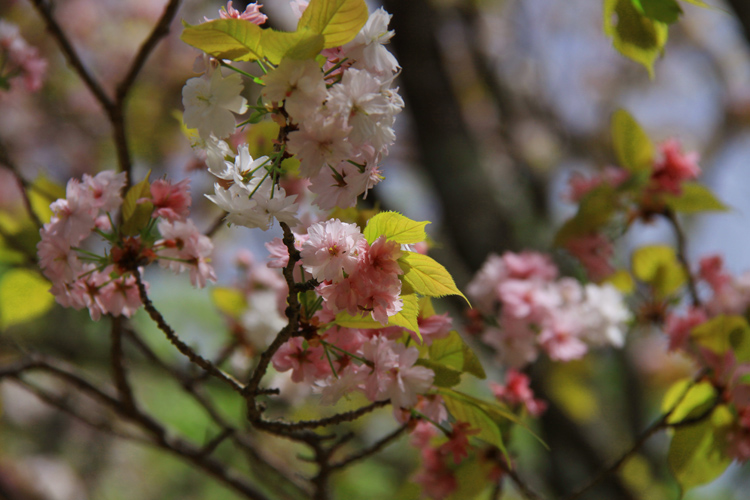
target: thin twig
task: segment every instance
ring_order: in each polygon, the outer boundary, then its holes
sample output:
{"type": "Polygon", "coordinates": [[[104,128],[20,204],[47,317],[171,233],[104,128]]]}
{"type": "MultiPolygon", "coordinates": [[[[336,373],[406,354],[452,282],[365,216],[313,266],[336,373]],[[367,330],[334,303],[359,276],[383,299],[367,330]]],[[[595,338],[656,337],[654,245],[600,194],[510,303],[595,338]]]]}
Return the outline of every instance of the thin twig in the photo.
{"type": "Polygon", "coordinates": [[[119,104],[123,103],[130,89],[144,65],[146,61],[161,39],[169,34],[170,28],[169,27],[179,8],[180,0],[170,0],[167,4],[163,13],[147,39],[143,43],[130,66],[129,71],[117,87],[116,94],[116,99],[119,104]]]}
{"type": "Polygon", "coordinates": [[[688,288],[691,298],[694,307],[701,307],[701,301],[697,291],[697,287],[687,258],[686,245],[686,237],[675,212],[668,208],[664,211],[664,215],[674,228],[677,239],[677,256],[685,272],[687,280],[688,288]]]}
{"type": "Polygon", "coordinates": [[[135,401],[132,390],[128,381],[125,364],[125,357],[122,344],[123,324],[124,319],[121,317],[111,317],[111,354],[112,372],[113,380],[117,389],[118,396],[126,408],[135,409],[135,401]]]}
{"type": "Polygon", "coordinates": [[[114,108],[114,103],[104,90],[100,84],[91,74],[88,69],[84,64],[67,36],[54,18],[48,1],[42,0],[30,0],[44,20],[48,30],[56,40],[67,60],[81,78],[105,111],[109,115],[114,108]]]}
{"type": "Polygon", "coordinates": [[[328,469],[333,470],[341,469],[348,466],[354,462],[371,456],[378,452],[393,441],[399,438],[408,428],[408,424],[404,424],[379,440],[368,448],[345,458],[340,461],[330,465],[328,469]]]}
{"type": "MultiPolygon", "coordinates": [[[[662,430],[669,428],[677,428],[695,424],[709,417],[721,400],[717,397],[709,408],[697,416],[674,423],[669,423],[669,418],[675,410],[682,402],[693,384],[690,384],[683,392],[674,405],[658,419],[647,428],[637,439],[634,444],[613,463],[608,467],[602,470],[584,486],[578,490],[562,498],[562,500],[576,500],[602,481],[606,477],[618,471],[622,465],[638,451],[646,442],[653,435],[662,430]]],[[[704,376],[702,371],[694,380],[695,382],[704,376]]]]}
{"type": "Polygon", "coordinates": [[[241,394],[245,395],[245,387],[233,377],[219,369],[215,365],[198,354],[193,350],[179,338],[171,327],[165,320],[161,314],[154,306],[148,296],[138,269],[132,270],[139,291],[140,297],[148,314],[158,327],[166,336],[169,341],[184,355],[192,362],[205,370],[213,376],[229,384],[232,389],[241,394]]]}

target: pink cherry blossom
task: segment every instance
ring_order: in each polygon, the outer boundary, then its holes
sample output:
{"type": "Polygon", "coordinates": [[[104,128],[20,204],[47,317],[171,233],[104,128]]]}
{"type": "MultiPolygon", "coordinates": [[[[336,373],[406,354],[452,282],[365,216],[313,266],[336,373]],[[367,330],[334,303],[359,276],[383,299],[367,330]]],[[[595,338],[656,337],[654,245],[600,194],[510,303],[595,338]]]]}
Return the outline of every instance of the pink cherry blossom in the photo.
{"type": "Polygon", "coordinates": [[[668,192],[677,195],[681,194],[682,190],[681,185],[684,181],[696,179],[700,175],[701,170],[697,163],[699,156],[696,152],[686,154],[682,152],[680,142],[676,139],[670,139],[659,145],[659,147],[662,157],[654,165],[651,179],[653,187],[658,190],[668,192]]]}
{"type": "Polygon", "coordinates": [[[178,221],[184,221],[189,215],[192,201],[189,189],[190,179],[185,179],[173,185],[170,181],[160,179],[151,183],[150,189],[151,195],[151,200],[155,209],[151,217],[163,217],[171,222],[178,221]]]}
{"type": "Polygon", "coordinates": [[[281,372],[292,370],[292,380],[298,383],[304,381],[308,383],[312,383],[316,380],[325,377],[331,373],[322,347],[319,346],[313,347],[309,345],[305,349],[303,345],[304,340],[300,337],[296,337],[291,339],[280,347],[273,357],[272,362],[275,369],[281,372]]]}
{"type": "Polygon", "coordinates": [[[257,25],[263,25],[267,20],[267,16],[258,10],[264,5],[256,3],[251,3],[246,6],[245,10],[241,13],[236,9],[233,8],[232,3],[234,3],[230,0],[227,4],[226,9],[219,10],[220,19],[240,19],[248,21],[257,25]]]}
{"type": "Polygon", "coordinates": [[[359,258],[359,254],[363,244],[367,244],[364,237],[356,224],[344,223],[337,219],[333,219],[311,225],[308,229],[308,239],[303,245],[301,253],[303,266],[319,281],[329,280],[335,282],[343,281],[345,273],[350,274],[355,271],[359,258]]]}
{"type": "Polygon", "coordinates": [[[199,288],[203,288],[206,284],[207,280],[216,281],[216,276],[212,267],[209,263],[213,248],[211,239],[199,232],[191,220],[187,218],[185,222],[178,221],[172,222],[165,220],[159,222],[158,228],[162,238],[155,243],[155,248],[159,248],[158,253],[160,266],[168,268],[174,272],[180,273],[186,270],[190,271],[191,283],[199,288]]]}
{"type": "Polygon", "coordinates": [[[723,257],[717,254],[701,258],[699,264],[699,277],[708,283],[711,287],[715,294],[721,293],[732,281],[732,277],[724,270],[723,257]]]}
{"type": "Polygon", "coordinates": [[[674,313],[670,313],[667,317],[664,329],[669,338],[669,351],[682,350],[686,350],[689,337],[693,328],[707,321],[708,317],[703,309],[691,307],[684,316],[679,316],[674,313]]]}
{"type": "Polygon", "coordinates": [[[598,282],[608,277],[614,272],[614,268],[610,262],[614,254],[614,247],[611,241],[603,235],[599,233],[593,233],[589,235],[574,237],[566,241],[564,246],[573,256],[579,260],[586,270],[587,274],[591,280],[598,282]]]}
{"type": "Polygon", "coordinates": [[[530,386],[530,380],[528,376],[514,369],[510,369],[506,375],[506,382],[504,386],[490,381],[490,387],[494,395],[499,401],[507,403],[512,406],[518,405],[522,404],[533,417],[538,417],[546,410],[547,404],[542,400],[534,398],[534,394],[530,386]]]}
{"type": "Polygon", "coordinates": [[[434,377],[434,372],[428,368],[414,365],[420,353],[413,347],[407,347],[403,344],[380,338],[376,338],[363,345],[363,356],[373,363],[373,369],[365,384],[365,393],[371,401],[390,399],[394,407],[411,408],[417,401],[417,395],[425,392],[431,387],[434,377]]]}

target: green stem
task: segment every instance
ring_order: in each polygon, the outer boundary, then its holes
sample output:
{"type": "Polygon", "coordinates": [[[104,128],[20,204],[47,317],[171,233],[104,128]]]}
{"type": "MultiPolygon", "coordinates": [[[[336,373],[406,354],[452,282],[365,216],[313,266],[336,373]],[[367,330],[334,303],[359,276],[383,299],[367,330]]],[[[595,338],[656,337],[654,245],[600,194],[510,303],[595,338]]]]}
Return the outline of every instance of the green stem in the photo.
{"type": "Polygon", "coordinates": [[[263,81],[257,77],[235,67],[220,60],[221,66],[225,67],[242,75],[253,80],[255,84],[264,85],[263,81]]]}

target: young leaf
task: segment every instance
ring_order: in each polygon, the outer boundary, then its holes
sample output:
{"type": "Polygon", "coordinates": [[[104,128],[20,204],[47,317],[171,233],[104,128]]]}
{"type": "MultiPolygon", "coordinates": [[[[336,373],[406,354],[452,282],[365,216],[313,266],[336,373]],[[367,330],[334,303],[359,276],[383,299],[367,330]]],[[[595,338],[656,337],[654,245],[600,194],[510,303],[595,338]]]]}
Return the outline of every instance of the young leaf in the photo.
{"type": "Polygon", "coordinates": [[[363,232],[368,243],[372,244],[379,236],[384,235],[388,240],[396,242],[400,244],[412,244],[424,241],[427,238],[424,227],[431,222],[427,221],[420,222],[414,221],[396,212],[382,212],[370,218],[363,232]]]}
{"type": "Polygon", "coordinates": [[[305,28],[292,32],[283,32],[270,29],[263,30],[262,47],[263,54],[268,60],[274,64],[279,64],[282,59],[286,57],[300,60],[307,59],[311,59],[318,55],[324,47],[324,38],[322,35],[305,28]]]}
{"type": "Polygon", "coordinates": [[[505,452],[505,445],[498,424],[487,411],[469,399],[465,398],[462,394],[450,389],[441,389],[439,392],[443,397],[446,407],[453,417],[458,421],[468,422],[472,428],[481,430],[481,431],[475,436],[497,447],[505,452]]]}
{"type": "Polygon", "coordinates": [[[235,61],[253,61],[263,58],[262,38],[265,30],[251,22],[239,19],[220,19],[192,26],[183,22],[185,27],[181,36],[182,41],[218,59],[227,59],[235,61]]]}
{"type": "MultiPolygon", "coordinates": [[[[418,300],[416,295],[411,294],[409,295],[402,295],[403,307],[397,314],[388,318],[388,322],[386,326],[400,326],[416,333],[421,340],[418,323],[418,300]]],[[[381,323],[375,320],[369,315],[362,317],[349,315],[346,311],[342,311],[335,316],[334,323],[340,326],[348,328],[371,329],[376,329],[385,327],[381,323]]]]}
{"type": "Polygon", "coordinates": [[[468,304],[468,299],[458,290],[450,274],[443,266],[433,259],[427,256],[414,252],[404,252],[399,262],[404,270],[403,280],[407,283],[419,294],[432,297],[440,297],[448,295],[458,295],[464,298],[468,304]]]}
{"type": "Polygon", "coordinates": [[[732,413],[724,404],[714,409],[710,416],[698,423],[675,429],[668,455],[668,463],[671,470],[678,482],[683,493],[692,488],[712,481],[724,472],[732,461],[725,451],[727,444],[727,434],[734,419],[732,413]]]}
{"type": "Polygon", "coordinates": [[[146,226],[150,219],[153,208],[153,204],[149,201],[145,201],[138,203],[138,200],[151,197],[150,192],[149,171],[143,180],[130,188],[127,193],[123,202],[122,209],[122,233],[128,236],[137,234],[146,226]]]}
{"type": "Polygon", "coordinates": [[[644,246],[632,254],[632,270],[636,278],[651,285],[658,296],[663,298],[677,291],[686,281],[685,271],[678,261],[673,248],[665,245],[644,246]]]}
{"type": "Polygon", "coordinates": [[[452,387],[460,383],[461,377],[461,372],[429,359],[420,358],[416,361],[416,365],[427,367],[433,371],[435,375],[433,382],[433,385],[437,387],[452,387]]]}
{"type": "Polygon", "coordinates": [[[665,412],[672,410],[667,420],[667,424],[673,424],[701,416],[713,406],[718,395],[716,389],[708,382],[702,382],[685,387],[684,383],[679,382],[671,387],[665,396],[662,406],[665,412]]]}
{"type": "Polygon", "coordinates": [[[668,38],[668,25],[659,21],[651,19],[640,12],[633,4],[632,0],[605,0],[604,7],[604,31],[606,35],[612,38],[614,48],[626,57],[643,65],[649,71],[649,76],[653,79],[653,64],[662,52],[668,38]]]}
{"type": "Polygon", "coordinates": [[[352,40],[366,23],[369,16],[368,8],[364,0],[311,0],[298,23],[297,30],[307,29],[324,37],[324,48],[332,48],[341,46],[352,40]]]}
{"type": "Polygon", "coordinates": [[[682,184],[682,192],[679,196],[671,195],[665,197],[666,204],[674,211],[689,214],[710,211],[727,211],[728,207],[721,202],[706,186],[696,182],[687,182],[682,184]]]}
{"type": "Polygon", "coordinates": [[[435,340],[429,348],[429,358],[433,361],[449,367],[462,373],[467,372],[481,379],[486,378],[486,374],[480,362],[469,346],[464,342],[459,333],[455,331],[451,331],[448,337],[441,339],[435,340]]]}
{"type": "Polygon", "coordinates": [[[650,19],[664,23],[669,24],[675,23],[683,12],[676,0],[632,0],[633,4],[639,12],[643,14],[650,19]]]}
{"type": "Polygon", "coordinates": [[[563,247],[568,240],[577,236],[583,236],[596,231],[608,224],[617,210],[617,194],[614,187],[607,185],[603,185],[594,189],[585,195],[581,201],[576,215],[565,223],[558,231],[555,237],[555,245],[563,247]]]}
{"type": "Polygon", "coordinates": [[[654,148],[652,142],[634,118],[626,110],[620,109],[613,114],[611,121],[611,133],[614,147],[620,166],[632,172],[647,171],[651,169],[654,156],[654,148]]]}
{"type": "Polygon", "coordinates": [[[690,335],[693,340],[699,345],[706,348],[719,355],[723,355],[730,350],[734,350],[734,355],[739,362],[750,361],[750,326],[745,318],[741,316],[730,316],[720,315],[704,323],[693,328],[690,335]]]}
{"type": "Polygon", "coordinates": [[[8,327],[34,319],[46,313],[54,303],[54,298],[48,291],[51,285],[47,280],[43,278],[36,272],[26,269],[19,269],[8,270],[0,279],[0,329],[4,330],[8,327]]]}
{"type": "Polygon", "coordinates": [[[419,331],[418,320],[419,307],[417,295],[412,294],[401,296],[403,303],[402,309],[396,315],[389,317],[388,326],[400,326],[416,333],[421,342],[422,337],[419,331]]]}

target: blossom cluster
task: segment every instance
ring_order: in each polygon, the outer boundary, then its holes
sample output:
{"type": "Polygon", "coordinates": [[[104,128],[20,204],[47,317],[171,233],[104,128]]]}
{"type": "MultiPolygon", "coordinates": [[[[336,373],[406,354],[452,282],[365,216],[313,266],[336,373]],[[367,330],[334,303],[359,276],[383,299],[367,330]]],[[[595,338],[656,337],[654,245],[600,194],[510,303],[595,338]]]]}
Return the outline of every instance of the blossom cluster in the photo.
{"type": "Polygon", "coordinates": [[[157,180],[150,184],[148,196],[133,201],[133,207],[140,205],[148,209],[146,225],[139,234],[125,234],[122,226],[115,223],[123,202],[121,193],[126,183],[125,174],[105,171],[93,176],[84,174],[82,181],[71,179],[66,186],[66,197],[51,203],[53,215],[40,231],[41,239],[37,246],[40,266],[45,276],[52,284],[51,292],[62,306],[78,309],[87,308],[92,318],[97,321],[103,314],[132,316],[142,304],[133,271],[158,259],[161,266],[176,272],[190,271],[192,284],[203,288],[208,280],[216,280],[209,261],[213,246],[209,238],[201,234],[191,220],[187,218],[191,202],[188,180],[173,184],[165,180],[157,180]],[[111,245],[101,256],[101,245],[96,246],[90,237],[96,234],[111,245]],[[158,227],[158,234],[152,231],[158,227]]]}
{"type": "MultiPolygon", "coordinates": [[[[236,72],[224,77],[218,61],[208,59],[204,75],[188,80],[183,90],[184,120],[187,127],[196,129],[199,137],[196,143],[210,171],[219,178],[210,199],[227,212],[229,223],[267,230],[274,218],[293,227],[297,222],[297,195],[288,196],[284,184],[299,178],[315,197],[313,203],[324,210],[355,206],[358,197],[382,180],[379,164],[395,140],[393,126],[396,116],[403,107],[403,101],[391,85],[399,67],[395,58],[385,47],[393,33],[387,29],[391,16],[381,9],[372,13],[359,34],[345,45],[322,51],[325,61],[321,63],[316,59],[283,59],[276,67],[272,66],[262,78],[261,107],[254,107],[256,115],[270,114],[280,127],[277,153],[270,157],[252,158],[243,144],[234,153],[228,142],[236,126],[234,114],[241,114],[248,110],[247,100],[240,95],[243,89],[241,77],[236,72]],[[297,160],[299,166],[291,169],[281,165],[288,157],[297,160]]],[[[258,4],[250,4],[243,14],[233,9],[231,3],[219,15],[224,19],[243,19],[259,25],[265,23],[266,17],[258,12],[258,4]]],[[[300,16],[306,6],[306,1],[294,4],[300,16]]]]}
{"type": "MultiPolygon", "coordinates": [[[[609,206],[636,211],[637,215],[647,220],[655,213],[661,213],[664,209],[664,196],[678,196],[682,194],[685,182],[694,180],[700,175],[701,170],[697,163],[699,157],[697,153],[684,153],[678,140],[673,138],[667,140],[659,145],[659,156],[653,161],[645,185],[634,193],[634,197],[628,203],[621,196],[613,194],[608,202],[609,206]]],[[[564,246],[568,252],[580,261],[592,281],[600,282],[615,272],[611,262],[614,253],[614,247],[611,239],[600,231],[593,231],[587,234],[579,234],[566,240],[564,246]]],[[[625,169],[609,166],[599,174],[588,177],[578,173],[573,174],[569,181],[569,190],[565,198],[574,202],[580,202],[595,189],[603,187],[615,190],[622,189],[621,195],[632,196],[627,191],[632,183],[633,174],[625,169]]]]}
{"type": "Polygon", "coordinates": [[[486,316],[490,325],[481,327],[483,341],[496,349],[498,362],[510,367],[521,367],[536,360],[541,348],[552,360],[567,361],[583,357],[591,346],[612,345],[618,347],[623,346],[626,327],[631,315],[619,291],[610,284],[598,285],[591,283],[583,285],[573,278],[558,278],[558,269],[547,256],[534,252],[508,253],[501,256],[491,255],[467,287],[467,293],[474,302],[478,312],[486,316]]]}
{"type": "Polygon", "coordinates": [[[20,76],[24,86],[30,92],[38,91],[41,87],[43,78],[47,67],[47,61],[39,55],[38,49],[28,44],[20,34],[19,27],[0,18],[0,89],[8,89],[16,83],[15,77],[20,76]]]}
{"type": "Polygon", "coordinates": [[[750,362],[738,360],[734,348],[721,353],[691,340],[691,334],[697,328],[713,319],[728,318],[734,316],[745,317],[750,309],[750,273],[745,273],[739,276],[733,276],[724,269],[723,260],[719,255],[710,255],[701,259],[696,273],[700,283],[706,285],[707,296],[705,301],[682,310],[674,310],[667,313],[664,329],[670,340],[669,344],[670,350],[684,353],[694,360],[699,367],[707,368],[714,387],[720,388],[722,401],[733,404],[738,417],[727,441],[728,455],[742,462],[750,460],[750,386],[747,382],[750,371],[750,362]]]}

